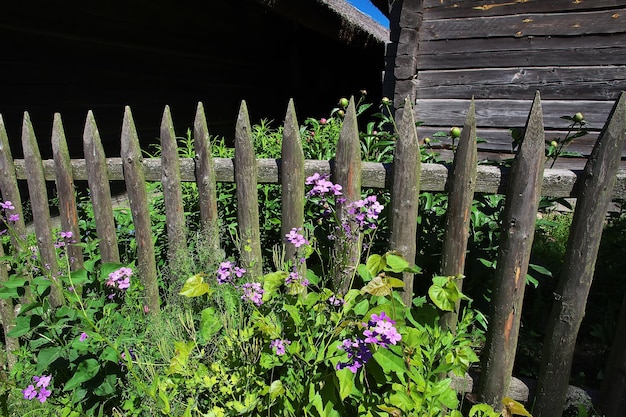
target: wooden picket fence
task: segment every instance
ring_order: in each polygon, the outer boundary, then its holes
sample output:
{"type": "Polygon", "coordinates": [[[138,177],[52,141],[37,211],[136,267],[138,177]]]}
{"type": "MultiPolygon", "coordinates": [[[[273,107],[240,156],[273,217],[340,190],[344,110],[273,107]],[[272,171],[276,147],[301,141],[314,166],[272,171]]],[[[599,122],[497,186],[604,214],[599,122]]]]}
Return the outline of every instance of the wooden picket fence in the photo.
{"type": "MultiPolygon", "coordinates": [[[[176,137],[170,112],[166,106],[161,125],[162,158],[143,159],[130,107],[124,110],[120,157],[106,157],[92,112],[88,113],[83,137],[84,159],[70,159],[60,114],[54,116],[52,138],[53,160],[42,160],[28,113],[24,115],[22,132],[23,160],[13,160],[4,124],[0,115],[0,190],[4,201],[12,201],[21,219],[13,225],[18,235],[25,235],[18,181],[26,179],[41,261],[49,265],[53,274],[58,270],[49,208],[46,182],[55,181],[60,205],[61,228],[80,239],[73,181],[88,181],[103,262],[118,262],[120,258],[113,215],[110,181],[125,181],[137,242],[137,265],[151,313],[157,313],[160,305],[146,181],[160,181],[163,186],[170,257],[187,247],[180,182],[195,182],[198,188],[201,223],[211,242],[219,242],[216,182],[235,182],[236,190],[239,236],[251,249],[243,252],[241,262],[254,276],[262,275],[257,183],[277,183],[282,185],[282,236],[304,224],[305,177],[317,172],[331,174],[333,182],[343,185],[344,205],[361,198],[361,187],[391,189],[389,250],[397,250],[409,260],[415,259],[419,191],[447,191],[449,198],[441,273],[449,276],[463,274],[469,230],[469,216],[474,193],[507,193],[488,335],[478,393],[481,400],[496,403],[508,392],[519,331],[525,281],[540,196],[577,197],[577,202],[566,259],[552,313],[535,407],[535,416],[558,416],[563,405],[576,337],[583,316],[605,214],[611,199],[626,199],[626,172],[618,170],[626,128],[626,96],[622,92],[582,172],[545,168],[543,114],[538,92],[530,110],[523,141],[510,169],[477,164],[476,127],[472,100],[452,165],[420,163],[420,150],[413,112],[403,112],[393,165],[362,162],[354,99],[350,99],[337,148],[334,161],[305,160],[293,101],[287,105],[281,159],[255,159],[247,106],[242,102],[236,126],[234,159],[212,158],[210,139],[202,103],[198,105],[193,132],[196,158],[179,158],[176,137]]],[[[616,378],[610,389],[626,394],[626,384],[619,385],[619,361],[626,351],[622,344],[614,368],[608,367],[607,378],[616,378]]],[[[13,306],[3,302],[1,312],[4,331],[10,331],[14,317],[13,306]]],[[[412,299],[413,276],[406,274],[403,298],[407,303],[412,299]]],[[[79,247],[70,247],[74,268],[82,268],[83,256],[79,247]]],[[[443,316],[441,324],[453,330],[457,319],[454,313],[443,316]]],[[[16,340],[6,338],[8,352],[18,346],[16,340]]],[[[50,296],[51,305],[59,302],[60,294],[53,291],[50,296]]],[[[6,268],[0,268],[0,281],[8,280],[6,268]]],[[[348,252],[357,255],[361,249],[355,244],[348,252]]],[[[334,285],[345,286],[338,275],[334,285]]],[[[296,250],[287,243],[287,252],[296,250]]]]}

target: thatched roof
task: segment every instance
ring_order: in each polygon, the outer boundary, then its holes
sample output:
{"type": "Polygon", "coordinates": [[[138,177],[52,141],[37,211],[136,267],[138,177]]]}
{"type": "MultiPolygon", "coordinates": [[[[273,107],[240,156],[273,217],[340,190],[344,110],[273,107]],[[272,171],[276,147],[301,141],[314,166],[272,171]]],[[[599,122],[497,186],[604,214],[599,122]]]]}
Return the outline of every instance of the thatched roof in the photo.
{"type": "Polygon", "coordinates": [[[274,12],[284,16],[314,31],[342,41],[350,45],[364,48],[372,44],[381,44],[389,41],[389,30],[384,27],[367,15],[363,13],[344,0],[256,0],[269,8],[274,12]]]}

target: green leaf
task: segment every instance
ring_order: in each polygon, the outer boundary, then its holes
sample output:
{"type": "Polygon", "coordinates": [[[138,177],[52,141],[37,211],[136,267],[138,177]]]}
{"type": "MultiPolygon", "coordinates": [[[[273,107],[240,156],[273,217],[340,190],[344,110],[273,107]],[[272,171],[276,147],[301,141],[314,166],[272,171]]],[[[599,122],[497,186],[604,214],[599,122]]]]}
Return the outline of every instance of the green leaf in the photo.
{"type": "Polygon", "coordinates": [[[203,274],[199,273],[188,278],[182,288],[179,294],[190,298],[193,297],[197,297],[205,294],[209,292],[209,284],[204,282],[203,274]]]}
{"type": "Polygon", "coordinates": [[[264,289],[263,300],[264,302],[269,301],[272,297],[283,284],[285,280],[288,276],[288,272],[284,271],[277,271],[272,273],[266,274],[263,278],[263,291],[264,289]]]}
{"type": "Polygon", "coordinates": [[[87,270],[83,269],[81,269],[76,271],[72,271],[70,275],[71,281],[73,285],[81,285],[88,281],[88,275],[87,270]]]}
{"type": "Polygon", "coordinates": [[[94,394],[102,397],[107,396],[114,393],[116,388],[117,378],[116,374],[108,374],[104,379],[104,381],[94,390],[94,394]]]}
{"type": "Polygon", "coordinates": [[[4,287],[9,288],[15,289],[16,288],[22,287],[29,281],[25,278],[21,278],[13,277],[7,281],[1,282],[0,285],[4,287]]]}
{"type": "Polygon", "coordinates": [[[16,317],[15,322],[15,327],[11,331],[7,333],[7,337],[16,338],[24,335],[33,329],[39,326],[42,321],[40,317],[32,315],[34,316],[20,316],[16,317]]]}
{"type": "Polygon", "coordinates": [[[355,374],[346,368],[336,371],[336,375],[338,379],[339,385],[339,394],[342,401],[349,396],[354,388],[354,384],[355,374]]]}
{"type": "Polygon", "coordinates": [[[404,374],[406,370],[406,366],[403,358],[393,353],[390,349],[386,349],[382,348],[377,350],[373,355],[374,360],[379,364],[386,374],[393,372],[395,372],[401,375],[404,374]]]}
{"type": "Polygon", "coordinates": [[[386,259],[387,267],[384,269],[387,271],[392,271],[398,273],[402,272],[409,267],[409,263],[401,256],[389,253],[385,255],[386,259]]]}
{"type": "Polygon", "coordinates": [[[464,299],[468,299],[458,289],[453,277],[445,277],[437,276],[433,278],[433,285],[430,287],[428,292],[429,296],[435,305],[442,310],[447,311],[454,311],[457,300],[464,299]]]}
{"type": "Polygon", "coordinates": [[[170,365],[168,370],[168,374],[179,374],[184,375],[187,371],[187,364],[189,357],[191,353],[195,347],[195,342],[191,341],[187,342],[187,343],[180,341],[174,343],[176,356],[170,360],[170,365]]]}
{"type": "Polygon", "coordinates": [[[377,254],[373,254],[367,259],[366,263],[366,267],[371,277],[378,275],[386,266],[386,259],[382,256],[377,254]]]}
{"type": "Polygon", "coordinates": [[[77,369],[72,377],[65,385],[63,391],[69,391],[73,390],[79,386],[84,382],[91,380],[99,371],[100,365],[96,359],[91,358],[83,361],[79,363],[77,369]]]}
{"type": "Polygon", "coordinates": [[[118,353],[115,349],[109,346],[106,346],[100,355],[100,359],[103,361],[107,361],[115,363],[119,362],[120,358],[119,359],[118,353]]]}
{"type": "Polygon", "coordinates": [[[287,311],[292,319],[294,323],[296,326],[300,326],[302,323],[302,319],[296,306],[289,304],[283,304],[283,309],[287,311]]]}
{"type": "Polygon", "coordinates": [[[109,263],[104,263],[101,265],[100,272],[100,276],[102,281],[104,281],[108,280],[110,274],[115,271],[121,268],[127,266],[121,263],[117,263],[107,262],[109,263]]]}
{"type": "Polygon", "coordinates": [[[46,348],[42,349],[37,356],[37,373],[40,373],[46,369],[53,362],[60,357],[63,350],[62,348],[57,346],[58,347],[54,347],[46,348]]]}
{"type": "Polygon", "coordinates": [[[270,398],[274,399],[284,394],[286,391],[281,381],[280,380],[276,380],[271,383],[269,390],[270,398]]]}
{"type": "Polygon", "coordinates": [[[217,313],[215,308],[209,307],[201,311],[201,318],[199,331],[199,335],[203,341],[207,342],[212,336],[216,334],[222,329],[223,325],[220,317],[217,313]]]}

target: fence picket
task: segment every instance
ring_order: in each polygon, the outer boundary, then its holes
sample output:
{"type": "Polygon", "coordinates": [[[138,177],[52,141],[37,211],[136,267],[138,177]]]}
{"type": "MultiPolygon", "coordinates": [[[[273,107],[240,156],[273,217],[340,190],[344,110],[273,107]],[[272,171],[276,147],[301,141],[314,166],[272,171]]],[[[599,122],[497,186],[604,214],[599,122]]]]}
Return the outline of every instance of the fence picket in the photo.
{"type": "Polygon", "coordinates": [[[490,312],[490,325],[483,354],[483,369],[479,387],[480,399],[500,409],[502,398],[507,394],[511,380],[519,331],[523,298],[526,282],[525,278],[527,273],[541,191],[542,178],[545,162],[545,141],[542,109],[539,91],[533,101],[526,125],[523,141],[512,165],[512,178],[507,191],[504,211],[502,215],[501,233],[490,312]]]}
{"type": "MultiPolygon", "coordinates": [[[[361,169],[362,165],[360,143],[354,97],[351,97],[346,111],[337,146],[335,159],[333,167],[333,182],[342,186],[342,200],[337,202],[336,207],[339,223],[346,221],[345,211],[348,204],[361,199],[361,169]]],[[[333,270],[333,278],[335,287],[345,293],[351,283],[351,278],[354,274],[360,258],[361,246],[360,240],[352,238],[346,239],[336,238],[335,243],[335,256],[345,256],[340,264],[347,265],[347,270],[333,270]]],[[[358,226],[352,221],[349,225],[351,230],[357,230],[358,226]]]]}
{"type": "Polygon", "coordinates": [[[235,136],[235,156],[234,161],[238,219],[240,252],[243,265],[254,278],[259,278],[262,274],[262,259],[260,243],[257,178],[257,165],[254,150],[249,117],[246,103],[242,100],[237,120],[235,136]]]}
{"type": "Polygon", "coordinates": [[[180,258],[180,253],[187,253],[187,236],[185,224],[183,201],[181,185],[180,163],[176,138],[169,106],[166,106],[163,115],[161,126],[161,149],[162,183],[164,202],[166,214],[166,219],[168,242],[168,259],[173,262],[180,258]]]}
{"type": "Polygon", "coordinates": [[[142,163],[142,156],[138,138],[130,107],[126,106],[124,115],[121,139],[121,155],[123,160],[124,174],[135,231],[135,237],[137,244],[137,263],[140,279],[145,288],[147,303],[150,313],[156,314],[160,308],[154,244],[152,238],[152,233],[145,178],[142,163]]]}
{"type": "MultiPolygon", "coordinates": [[[[38,145],[30,119],[29,113],[24,113],[22,132],[22,143],[25,162],[28,174],[28,183],[29,197],[31,202],[34,226],[37,238],[37,245],[41,262],[48,269],[50,276],[56,278],[59,269],[56,252],[54,245],[54,239],[52,234],[48,201],[48,196],[43,172],[42,161],[38,145]]],[[[50,305],[54,307],[59,306],[62,301],[62,297],[59,286],[55,282],[51,285],[50,300],[50,305]]]]}
{"type": "MultiPolygon", "coordinates": [[[[73,240],[80,243],[80,231],[78,223],[78,214],[74,190],[74,185],[72,173],[71,161],[64,130],[60,113],[56,113],[53,120],[52,143],[53,157],[55,162],[56,172],[56,186],[59,203],[62,231],[71,231],[73,240]]],[[[81,247],[76,245],[70,245],[66,248],[68,257],[71,261],[70,268],[73,271],[79,270],[83,268],[83,255],[81,247]]]]}
{"type": "Polygon", "coordinates": [[[20,217],[13,225],[16,236],[12,236],[12,244],[17,248],[17,244],[15,237],[22,237],[26,235],[25,221],[23,215],[22,201],[18,185],[14,161],[12,155],[6,130],[2,116],[0,114],[0,190],[4,201],[11,201],[16,209],[11,211],[20,217]]]}
{"type": "MultiPolygon", "coordinates": [[[[11,299],[0,298],[0,323],[3,328],[4,337],[6,352],[6,365],[9,372],[17,362],[17,357],[13,352],[19,349],[19,339],[6,336],[15,326],[15,313],[14,306],[11,299]]],[[[0,264],[0,284],[9,280],[8,271],[4,264],[0,264]]],[[[3,247],[0,243],[0,257],[4,257],[5,253],[3,247]]]]}
{"type": "Polygon", "coordinates": [[[216,180],[214,161],[212,157],[210,139],[203,104],[198,102],[194,123],[194,147],[196,155],[195,160],[195,174],[199,197],[200,217],[202,228],[206,234],[209,245],[216,251],[220,248],[219,231],[219,221],[217,207],[216,180]]]}
{"type": "Polygon", "coordinates": [[[622,92],[611,113],[586,164],[572,223],[567,247],[544,342],[544,348],[533,414],[536,417],[557,416],[562,414],[564,405],[577,335],[584,315],[586,303],[592,281],[606,213],[609,205],[619,163],[621,151],[626,135],[626,93],[622,92]]]}
{"type": "MultiPolygon", "coordinates": [[[[477,170],[477,148],[474,98],[472,97],[462,132],[448,179],[449,185],[445,233],[443,242],[441,276],[456,276],[464,274],[465,264],[465,257],[467,249],[469,236],[470,218],[476,184],[477,170]]],[[[456,300],[455,311],[443,314],[441,322],[442,327],[455,331],[460,305],[460,300],[456,300]]],[[[463,287],[463,280],[459,278],[456,282],[460,291],[463,287]]]]}
{"type": "MultiPolygon", "coordinates": [[[[280,171],[282,208],[281,209],[281,239],[294,228],[301,229],[304,223],[304,206],[305,184],[304,155],[298,123],[293,100],[290,98],[284,124],[280,171]]],[[[297,249],[292,243],[285,242],[285,259],[294,259],[297,249]]]]}
{"type": "Polygon", "coordinates": [[[119,262],[120,258],[113,213],[106,158],[95,119],[93,114],[90,110],[87,115],[83,138],[84,154],[91,200],[93,205],[94,217],[96,225],[96,232],[99,239],[99,245],[102,262],[119,262]]]}
{"type": "MultiPolygon", "coordinates": [[[[413,268],[417,250],[416,238],[419,201],[421,165],[420,160],[420,151],[413,111],[404,111],[400,125],[394,153],[394,160],[391,190],[391,230],[389,248],[402,254],[413,268]]],[[[402,296],[405,305],[411,305],[413,298],[413,286],[414,274],[406,273],[402,276],[404,283],[404,292],[402,296]]],[[[411,109],[411,102],[407,96],[404,107],[406,109],[411,109]]]]}

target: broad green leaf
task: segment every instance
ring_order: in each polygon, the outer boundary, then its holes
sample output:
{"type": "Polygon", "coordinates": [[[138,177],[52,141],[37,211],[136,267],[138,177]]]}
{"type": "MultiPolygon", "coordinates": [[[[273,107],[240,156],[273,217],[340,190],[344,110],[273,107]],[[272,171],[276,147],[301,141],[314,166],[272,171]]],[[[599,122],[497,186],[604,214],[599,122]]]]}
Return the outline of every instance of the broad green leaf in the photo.
{"type": "Polygon", "coordinates": [[[88,281],[88,275],[87,270],[83,269],[79,269],[81,270],[73,271],[70,273],[71,283],[73,285],[81,285],[88,281]]]}
{"type": "Polygon", "coordinates": [[[378,275],[386,266],[386,262],[383,256],[377,254],[373,254],[367,259],[366,264],[366,268],[370,275],[370,277],[374,277],[378,275]]]}
{"type": "Polygon", "coordinates": [[[510,415],[519,415],[527,417],[533,417],[525,408],[522,404],[508,397],[504,397],[502,400],[502,403],[508,412],[509,410],[510,415]]]}
{"type": "Polygon", "coordinates": [[[300,326],[302,323],[302,319],[296,306],[289,304],[283,304],[283,309],[287,311],[294,322],[295,326],[300,326]]]}
{"type": "Polygon", "coordinates": [[[339,385],[339,394],[342,401],[349,396],[354,388],[354,384],[355,374],[346,368],[336,371],[336,375],[338,379],[339,385]]]}
{"type": "Polygon", "coordinates": [[[276,380],[271,383],[269,390],[270,398],[274,399],[284,394],[286,390],[285,389],[281,381],[280,380],[276,380]]]}
{"type": "Polygon", "coordinates": [[[14,289],[17,288],[22,287],[29,281],[25,278],[18,278],[14,276],[7,281],[2,282],[1,281],[0,286],[14,289]]]}
{"type": "Polygon", "coordinates": [[[386,256],[386,260],[387,266],[384,270],[390,271],[388,270],[398,273],[402,272],[409,267],[409,263],[401,256],[389,253],[386,256]]]}
{"type": "Polygon", "coordinates": [[[190,298],[193,297],[197,297],[205,294],[209,292],[209,284],[204,281],[202,272],[188,278],[182,288],[179,294],[190,298]]]}
{"type": "Polygon", "coordinates": [[[403,358],[395,354],[389,349],[380,348],[373,355],[374,360],[381,366],[385,373],[395,372],[399,374],[403,374],[406,370],[406,366],[403,358]]]}
{"type": "Polygon", "coordinates": [[[48,366],[61,356],[63,352],[62,347],[57,346],[53,347],[45,348],[40,350],[37,356],[37,373],[41,373],[43,371],[48,368],[48,366]]]}
{"type": "Polygon", "coordinates": [[[199,331],[199,335],[204,342],[207,342],[212,336],[216,334],[222,329],[223,325],[220,317],[217,313],[215,308],[209,307],[202,310],[199,331]]]}
{"type": "Polygon", "coordinates": [[[32,315],[34,316],[20,316],[16,317],[15,322],[15,327],[9,332],[7,334],[8,337],[16,338],[24,335],[32,329],[34,329],[40,325],[42,321],[40,317],[32,315]]]}
{"type": "Polygon", "coordinates": [[[115,349],[110,346],[106,346],[100,355],[100,359],[104,361],[107,361],[115,363],[119,362],[119,358],[118,353],[115,349]]]}
{"type": "Polygon", "coordinates": [[[104,263],[101,265],[100,272],[100,276],[102,281],[104,281],[108,280],[110,274],[115,271],[121,268],[126,266],[125,264],[108,262],[109,263],[104,263]]]}
{"type": "Polygon", "coordinates": [[[361,301],[356,305],[355,305],[353,310],[355,314],[362,316],[363,315],[368,311],[369,307],[369,300],[365,299],[361,301]]]}
{"type": "Polygon", "coordinates": [[[77,369],[71,379],[65,384],[64,391],[71,391],[78,387],[84,382],[91,380],[99,371],[100,365],[96,359],[91,358],[83,361],[79,363],[77,369]]]}
{"type": "Polygon", "coordinates": [[[187,371],[187,365],[189,357],[191,353],[195,347],[195,342],[191,341],[187,342],[187,343],[180,341],[174,343],[176,356],[170,360],[170,365],[168,370],[168,374],[179,374],[184,375],[187,371]]]}
{"type": "Polygon", "coordinates": [[[368,269],[366,265],[362,264],[358,264],[360,265],[357,268],[357,272],[358,274],[364,282],[369,282],[372,278],[372,276],[368,269]]]}
{"type": "Polygon", "coordinates": [[[286,278],[288,277],[289,273],[285,271],[277,271],[272,273],[266,274],[263,278],[263,291],[264,289],[263,300],[264,302],[269,301],[279,288],[283,285],[286,278]]]}
{"type": "Polygon", "coordinates": [[[95,388],[94,393],[99,396],[103,397],[114,393],[116,389],[117,380],[117,376],[114,374],[107,374],[103,381],[99,386],[95,388]]]}

